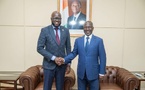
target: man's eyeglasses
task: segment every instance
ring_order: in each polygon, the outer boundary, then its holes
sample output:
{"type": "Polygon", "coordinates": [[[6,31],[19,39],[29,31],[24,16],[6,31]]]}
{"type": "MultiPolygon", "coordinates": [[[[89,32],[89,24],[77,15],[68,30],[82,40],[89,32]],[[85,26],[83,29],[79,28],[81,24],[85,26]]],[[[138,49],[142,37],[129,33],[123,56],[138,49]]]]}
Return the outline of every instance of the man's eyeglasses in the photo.
{"type": "Polygon", "coordinates": [[[61,20],[63,18],[52,18],[50,19],[57,20],[61,20]]]}

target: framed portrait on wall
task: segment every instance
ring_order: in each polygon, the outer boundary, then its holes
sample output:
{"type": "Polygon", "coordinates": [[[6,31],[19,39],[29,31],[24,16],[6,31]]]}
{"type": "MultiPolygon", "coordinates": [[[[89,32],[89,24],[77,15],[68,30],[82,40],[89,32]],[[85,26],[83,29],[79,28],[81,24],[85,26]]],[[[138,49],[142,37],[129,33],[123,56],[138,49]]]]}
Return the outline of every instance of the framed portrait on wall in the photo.
{"type": "Polygon", "coordinates": [[[83,26],[85,22],[85,21],[90,20],[91,20],[91,12],[92,6],[91,8],[92,4],[92,0],[58,0],[58,11],[61,13],[62,17],[62,25],[69,29],[70,31],[71,36],[81,36],[83,33],[83,26]]]}

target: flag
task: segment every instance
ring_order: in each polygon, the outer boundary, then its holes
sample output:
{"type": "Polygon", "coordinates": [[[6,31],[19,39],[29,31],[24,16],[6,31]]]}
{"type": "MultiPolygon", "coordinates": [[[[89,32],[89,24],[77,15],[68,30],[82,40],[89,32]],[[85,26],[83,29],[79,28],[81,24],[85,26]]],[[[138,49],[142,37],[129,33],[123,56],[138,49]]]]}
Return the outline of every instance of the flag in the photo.
{"type": "Polygon", "coordinates": [[[62,0],[62,26],[63,24],[66,28],[67,26],[67,19],[69,15],[68,14],[68,0],[62,0]]]}

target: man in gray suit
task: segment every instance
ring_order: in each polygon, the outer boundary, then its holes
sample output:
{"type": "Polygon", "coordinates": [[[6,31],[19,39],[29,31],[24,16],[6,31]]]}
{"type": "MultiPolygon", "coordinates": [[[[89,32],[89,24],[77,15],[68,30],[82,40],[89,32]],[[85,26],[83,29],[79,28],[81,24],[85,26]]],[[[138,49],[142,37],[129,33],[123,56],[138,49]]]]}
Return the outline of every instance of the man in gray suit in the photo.
{"type": "Polygon", "coordinates": [[[68,65],[64,64],[60,66],[59,66],[54,62],[56,61],[60,58],[57,57],[64,57],[70,53],[71,52],[70,35],[69,30],[61,25],[61,14],[59,12],[55,11],[54,11],[51,16],[51,20],[52,24],[41,29],[41,32],[38,40],[37,49],[38,53],[39,53],[44,57],[43,59],[44,77],[44,86],[43,90],[51,90],[53,81],[55,77],[56,83],[56,90],[63,90],[63,86],[64,80],[65,71],[68,72],[70,71],[70,67],[68,63],[68,65]]]}

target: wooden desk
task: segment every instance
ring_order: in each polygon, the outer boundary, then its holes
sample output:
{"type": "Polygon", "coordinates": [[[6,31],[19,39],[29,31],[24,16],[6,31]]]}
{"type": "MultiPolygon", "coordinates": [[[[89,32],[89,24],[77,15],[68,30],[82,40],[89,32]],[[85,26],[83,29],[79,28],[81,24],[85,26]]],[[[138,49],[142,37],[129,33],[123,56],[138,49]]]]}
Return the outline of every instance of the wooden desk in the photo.
{"type": "Polygon", "coordinates": [[[0,71],[0,90],[3,88],[3,89],[6,88],[10,89],[14,88],[12,89],[17,90],[17,88],[18,82],[17,84],[20,74],[22,73],[18,71],[0,71]],[[5,84],[10,84],[7,86],[3,86],[2,83],[5,84]],[[15,87],[10,87],[10,85],[13,85],[15,87]]]}
{"type": "Polygon", "coordinates": [[[145,71],[132,71],[132,72],[139,80],[139,84],[138,89],[135,90],[140,90],[141,86],[141,81],[145,81],[145,71]],[[140,75],[135,74],[138,73],[140,75]]]}

